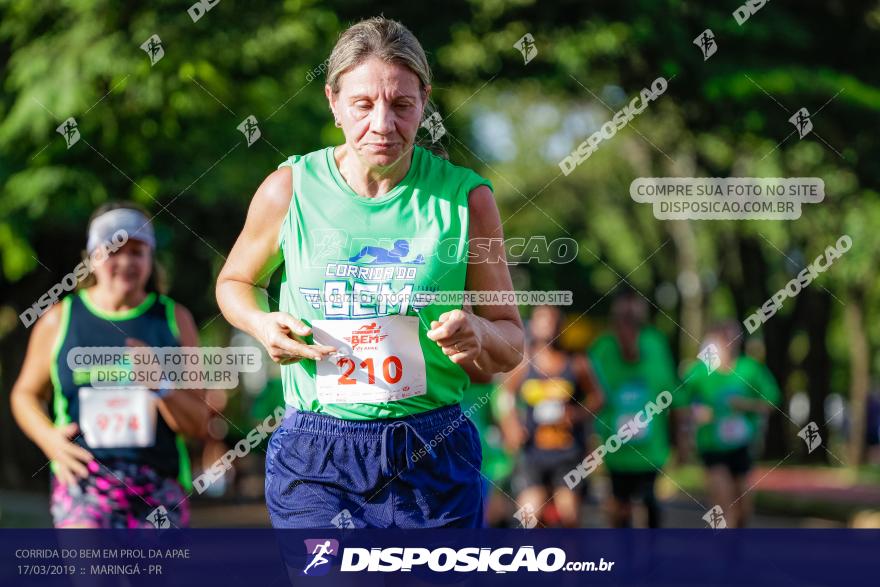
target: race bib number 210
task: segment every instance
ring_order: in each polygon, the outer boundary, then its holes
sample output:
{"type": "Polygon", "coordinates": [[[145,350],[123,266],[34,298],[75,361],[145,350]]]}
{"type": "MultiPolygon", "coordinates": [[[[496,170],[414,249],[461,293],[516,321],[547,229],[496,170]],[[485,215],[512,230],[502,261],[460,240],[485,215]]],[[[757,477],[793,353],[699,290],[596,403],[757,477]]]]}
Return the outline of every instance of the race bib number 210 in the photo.
{"type": "Polygon", "coordinates": [[[339,354],[317,362],[317,397],[323,403],[375,403],[396,401],[426,393],[425,365],[418,334],[418,317],[392,315],[361,320],[315,320],[312,324],[315,343],[337,347],[339,354]]]}

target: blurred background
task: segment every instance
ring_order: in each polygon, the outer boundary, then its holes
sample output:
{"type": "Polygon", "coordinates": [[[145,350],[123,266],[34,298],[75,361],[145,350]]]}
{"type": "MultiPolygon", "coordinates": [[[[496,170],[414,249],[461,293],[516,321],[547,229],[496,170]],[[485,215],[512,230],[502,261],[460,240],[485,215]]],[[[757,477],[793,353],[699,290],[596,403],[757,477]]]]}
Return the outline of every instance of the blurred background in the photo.
{"type": "MultiPolygon", "coordinates": [[[[651,324],[667,338],[680,374],[695,357],[707,325],[718,319],[744,319],[844,233],[852,237],[852,249],[746,340],[745,351],[770,369],[784,398],[767,419],[752,480],[758,526],[880,526],[880,321],[877,314],[880,283],[874,270],[880,249],[880,141],[880,69],[880,1],[870,0],[773,1],[737,24],[738,1],[703,3],[656,0],[570,1],[478,0],[443,3],[352,1],[212,2],[194,23],[188,2],[71,1],[58,3],[0,1],[0,403],[0,527],[48,526],[48,468],[36,447],[24,437],[10,415],[8,394],[20,368],[30,333],[17,317],[80,262],[90,212],[108,200],[133,199],[155,214],[159,258],[169,295],[193,311],[204,346],[246,344],[218,313],[213,285],[257,186],[283,159],[342,142],[323,95],[324,63],[339,33],[356,20],[381,13],[408,26],[424,46],[435,76],[432,96],[447,133],[441,140],[453,162],[473,168],[493,182],[506,237],[573,238],[579,253],[571,264],[516,263],[510,267],[517,290],[573,290],[561,341],[566,349],[581,354],[607,326],[613,288],[629,284],[650,301],[651,324]],[[656,176],[820,177],[827,196],[793,221],[660,221],[628,195],[633,178],[656,176]],[[668,91],[569,175],[562,175],[558,162],[660,75],[669,80],[668,91]],[[800,140],[788,119],[802,106],[812,114],[813,132],[800,140]],[[814,421],[825,443],[810,454],[797,431],[814,421]],[[711,28],[718,51],[706,61],[694,38],[711,28]],[[81,139],[69,148],[57,127],[74,116],[81,139]],[[249,115],[255,117],[261,136],[250,145],[238,127],[249,115]],[[530,33],[536,53],[527,61],[514,44],[530,33]],[[157,34],[163,54],[154,62],[141,46],[157,34]]],[[[232,391],[211,391],[212,440],[190,445],[194,475],[229,449],[282,401],[277,369],[270,364],[232,391]]],[[[262,450],[238,460],[227,476],[193,501],[193,526],[266,526],[262,495],[262,450]]],[[[703,526],[702,511],[691,497],[706,494],[700,464],[672,458],[657,486],[669,526],[703,526]]],[[[496,423],[513,405],[498,394],[481,423],[500,505],[494,524],[513,525],[514,504],[504,489],[517,455],[505,453],[496,423]]],[[[589,484],[581,525],[603,526],[607,482],[601,469],[589,484]]]]}

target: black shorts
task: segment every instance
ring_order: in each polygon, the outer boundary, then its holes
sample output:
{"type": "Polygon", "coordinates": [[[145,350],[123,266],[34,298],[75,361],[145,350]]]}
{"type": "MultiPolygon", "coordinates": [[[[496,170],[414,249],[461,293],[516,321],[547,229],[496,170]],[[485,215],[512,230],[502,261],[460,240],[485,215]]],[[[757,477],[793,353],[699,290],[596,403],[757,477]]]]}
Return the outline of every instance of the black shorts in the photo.
{"type": "Polygon", "coordinates": [[[635,498],[642,499],[653,499],[654,495],[654,485],[657,475],[657,471],[635,472],[617,472],[609,471],[612,488],[612,493],[615,498],[621,501],[630,501],[635,498]]]}
{"type": "Polygon", "coordinates": [[[746,475],[751,469],[753,463],[748,445],[736,449],[721,451],[709,451],[700,453],[701,458],[705,466],[709,468],[716,466],[723,466],[727,468],[733,477],[738,477],[746,475]]]}
{"type": "Polygon", "coordinates": [[[518,462],[512,477],[511,484],[514,495],[518,495],[528,488],[549,486],[555,489],[561,487],[568,488],[563,477],[581,463],[585,455],[585,450],[580,449],[562,452],[533,450],[527,450],[522,455],[518,462]]]}

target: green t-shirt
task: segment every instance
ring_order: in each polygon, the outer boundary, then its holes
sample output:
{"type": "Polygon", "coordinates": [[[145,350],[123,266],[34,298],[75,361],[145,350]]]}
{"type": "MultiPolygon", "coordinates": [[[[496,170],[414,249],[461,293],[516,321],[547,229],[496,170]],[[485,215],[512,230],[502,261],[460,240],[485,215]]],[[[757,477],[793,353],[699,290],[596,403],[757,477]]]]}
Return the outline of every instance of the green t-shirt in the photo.
{"type": "Polygon", "coordinates": [[[462,307],[460,301],[435,292],[463,292],[468,264],[469,192],[480,185],[492,184],[468,168],[457,166],[418,146],[413,149],[411,166],[405,177],[385,195],[369,199],[355,193],[338,170],[331,146],[302,156],[293,156],[280,165],[292,167],[292,198],[278,237],[284,266],[279,308],[312,326],[315,341],[339,348],[339,355],[322,361],[305,360],[281,367],[285,401],[299,410],[323,413],[342,419],[359,420],[403,417],[459,402],[469,381],[465,371],[450,360],[426,334],[432,322],[445,312],[462,307]]]}
{"type": "Polygon", "coordinates": [[[740,356],[728,373],[716,370],[710,374],[703,362],[697,361],[688,370],[684,386],[690,404],[702,404],[712,409],[712,420],[699,426],[696,433],[697,450],[702,453],[712,451],[726,451],[748,446],[753,442],[760,429],[761,417],[758,413],[735,410],[729,406],[730,398],[761,399],[775,406],[780,401],[780,391],[772,374],[764,365],[747,356],[740,356]]]}
{"type": "Polygon", "coordinates": [[[669,413],[672,408],[682,406],[686,400],[678,385],[673,359],[666,339],[660,332],[652,328],[643,328],[639,335],[639,360],[631,364],[623,359],[616,337],[611,333],[600,336],[591,347],[589,356],[605,397],[603,406],[598,415],[595,429],[603,443],[651,402],[657,403],[657,396],[664,391],[672,392],[672,405],[652,417],[650,423],[614,452],[608,452],[604,458],[605,465],[612,472],[640,472],[657,470],[665,464],[669,453],[669,413]]]}
{"type": "Polygon", "coordinates": [[[496,423],[499,399],[504,392],[501,387],[493,383],[471,383],[470,387],[465,391],[461,406],[462,411],[472,420],[479,431],[483,456],[481,472],[492,481],[499,482],[511,473],[513,466],[512,460],[507,454],[503,446],[500,430],[496,423]]]}

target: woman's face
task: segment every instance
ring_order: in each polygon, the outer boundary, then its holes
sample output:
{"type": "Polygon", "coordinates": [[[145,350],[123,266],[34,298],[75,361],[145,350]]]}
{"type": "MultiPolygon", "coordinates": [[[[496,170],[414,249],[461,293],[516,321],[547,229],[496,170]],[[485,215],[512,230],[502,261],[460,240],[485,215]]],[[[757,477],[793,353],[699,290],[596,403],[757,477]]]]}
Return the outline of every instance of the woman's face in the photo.
{"type": "Polygon", "coordinates": [[[390,166],[410,151],[420,124],[430,87],[423,93],[418,76],[405,66],[386,63],[374,57],[340,75],[338,94],[334,95],[328,85],[324,88],[335,116],[340,122],[348,144],[368,168],[390,166]]]}
{"type": "Polygon", "coordinates": [[[558,336],[559,316],[559,311],[553,307],[539,307],[534,310],[529,324],[531,333],[535,339],[543,341],[550,341],[554,339],[558,336]]]}
{"type": "Polygon", "coordinates": [[[143,291],[146,287],[152,268],[152,252],[149,245],[137,240],[131,239],[115,252],[110,254],[104,263],[95,265],[94,272],[99,287],[106,288],[119,294],[126,295],[143,291]]]}
{"type": "Polygon", "coordinates": [[[704,339],[702,348],[706,348],[713,343],[717,349],[718,357],[722,364],[728,365],[737,357],[738,353],[736,342],[737,342],[731,332],[724,331],[708,333],[704,339]]]}

